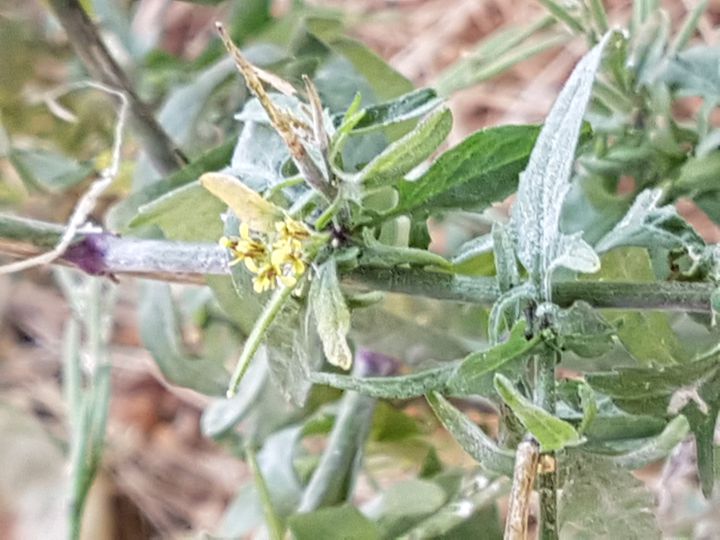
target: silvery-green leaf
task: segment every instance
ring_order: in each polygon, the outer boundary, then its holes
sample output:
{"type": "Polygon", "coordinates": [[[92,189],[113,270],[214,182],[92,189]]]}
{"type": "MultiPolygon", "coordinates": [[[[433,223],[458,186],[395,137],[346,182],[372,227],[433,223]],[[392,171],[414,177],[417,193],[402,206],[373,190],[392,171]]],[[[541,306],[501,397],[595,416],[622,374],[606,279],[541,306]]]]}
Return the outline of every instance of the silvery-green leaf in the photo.
{"type": "Polygon", "coordinates": [[[345,302],[339,283],[335,261],[331,258],[319,268],[318,273],[311,286],[309,294],[309,300],[317,325],[317,330],[323,345],[325,356],[330,363],[344,369],[349,369],[352,363],[352,354],[346,338],[350,328],[350,313],[345,302]]]}
{"type": "Polygon", "coordinates": [[[612,538],[632,540],[640,540],[660,538],[653,511],[655,505],[652,494],[633,475],[614,464],[610,458],[577,453],[575,458],[563,464],[567,478],[562,489],[559,507],[560,537],[569,540],[612,538]]]}
{"type": "Polygon", "coordinates": [[[678,215],[674,207],[670,205],[660,207],[656,206],[663,196],[663,191],[659,189],[648,189],[639,194],[623,219],[595,245],[595,249],[599,254],[618,247],[632,246],[639,247],[672,249],[691,246],[703,246],[704,242],[690,225],[678,215]]]}
{"type": "Polygon", "coordinates": [[[575,153],[585,111],[589,102],[596,73],[600,65],[603,49],[608,40],[608,34],[577,65],[552,108],[538,138],[525,171],[521,174],[517,200],[513,209],[511,224],[514,230],[518,257],[537,285],[545,285],[545,300],[550,298],[549,279],[552,270],[561,266],[579,271],[598,270],[599,260],[590,247],[578,237],[566,241],[559,228],[562,203],[569,188],[575,153]]]}

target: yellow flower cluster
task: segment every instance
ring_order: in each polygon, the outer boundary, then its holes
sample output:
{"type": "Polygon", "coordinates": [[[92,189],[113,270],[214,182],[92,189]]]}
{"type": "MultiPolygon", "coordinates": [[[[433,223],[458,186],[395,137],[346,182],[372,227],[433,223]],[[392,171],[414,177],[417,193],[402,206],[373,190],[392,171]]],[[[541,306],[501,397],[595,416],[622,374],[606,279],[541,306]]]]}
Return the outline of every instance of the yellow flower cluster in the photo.
{"type": "Polygon", "coordinates": [[[241,225],[239,231],[240,237],[222,237],[219,242],[221,246],[229,250],[232,255],[231,266],[243,262],[250,272],[254,273],[253,284],[255,292],[259,293],[273,289],[277,286],[293,287],[297,282],[297,278],[304,273],[306,266],[303,257],[303,242],[310,237],[310,231],[303,223],[296,221],[289,217],[275,224],[276,231],[272,238],[262,238],[252,235],[246,222],[241,225]]]}

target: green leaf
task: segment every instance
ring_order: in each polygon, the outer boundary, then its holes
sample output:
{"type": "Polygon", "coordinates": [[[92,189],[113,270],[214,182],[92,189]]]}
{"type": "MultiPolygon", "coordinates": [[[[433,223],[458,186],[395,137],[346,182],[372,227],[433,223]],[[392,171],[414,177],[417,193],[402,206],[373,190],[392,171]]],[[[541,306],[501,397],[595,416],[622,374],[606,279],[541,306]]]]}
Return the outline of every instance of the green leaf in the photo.
{"type": "Polygon", "coordinates": [[[594,421],[598,413],[598,407],[595,395],[591,387],[584,382],[581,382],[578,386],[578,393],[583,413],[582,419],[580,424],[578,427],[578,433],[582,435],[590,424],[594,421]]]}
{"type": "Polygon", "coordinates": [[[312,373],[308,376],[314,384],[322,384],[345,390],[352,390],[372,397],[388,399],[409,399],[423,395],[433,390],[443,390],[454,370],[452,365],[408,375],[391,377],[370,377],[364,378],[320,372],[312,373]]]}
{"type": "MultiPolygon", "coordinates": [[[[387,126],[415,119],[426,115],[431,111],[441,105],[442,101],[434,90],[430,88],[422,88],[400,96],[395,99],[361,109],[362,115],[352,128],[353,134],[364,133],[383,128],[387,126]]],[[[343,115],[334,115],[333,120],[336,127],[340,127],[344,119],[348,118],[347,112],[343,115]]]]}
{"type": "Polygon", "coordinates": [[[369,502],[365,508],[365,514],[376,520],[381,530],[383,538],[395,538],[417,523],[440,509],[446,502],[447,496],[444,490],[436,483],[425,480],[412,479],[397,483],[384,492],[376,499],[369,502]]]}
{"type": "Polygon", "coordinates": [[[377,526],[352,506],[324,508],[310,513],[293,515],[288,521],[288,525],[296,540],[334,540],[340,538],[344,540],[379,540],[381,537],[377,526]]]}
{"type": "Polygon", "coordinates": [[[493,249],[498,287],[501,293],[505,293],[520,283],[520,278],[513,244],[509,229],[505,226],[498,222],[494,222],[492,229],[492,233],[493,249]]]}
{"type": "Polygon", "coordinates": [[[152,355],[163,375],[170,383],[210,395],[222,395],[228,376],[222,364],[214,360],[193,357],[184,351],[179,330],[179,324],[168,285],[161,283],[143,283],[141,296],[143,300],[139,308],[140,334],[143,344],[152,355]]]}
{"type": "Polygon", "coordinates": [[[651,439],[645,444],[639,448],[627,453],[613,458],[614,463],[621,467],[633,470],[641,468],[668,456],[677,445],[684,440],[686,436],[690,433],[690,425],[687,419],[683,416],[679,415],[669,422],[661,434],[651,439]]]}
{"type": "Polygon", "coordinates": [[[601,253],[617,248],[629,246],[651,248],[680,249],[703,248],[704,242],[691,225],[679,216],[672,205],[658,207],[657,205],[664,195],[661,189],[652,189],[641,192],[623,219],[595,245],[596,252],[601,253]]]}
{"type": "Polygon", "coordinates": [[[130,194],[111,209],[106,218],[108,224],[113,230],[126,231],[130,222],[136,215],[141,207],[175,189],[197,180],[203,173],[221,169],[229,163],[235,146],[235,141],[228,141],[208,151],[178,171],[167,177],[150,184],[130,194]]]}
{"type": "Polygon", "coordinates": [[[297,512],[308,512],[324,506],[329,506],[349,501],[353,493],[356,479],[362,459],[363,449],[372,425],[376,401],[372,398],[348,391],[342,398],[336,420],[321,459],[303,493],[297,512]]]}
{"type": "Polygon", "coordinates": [[[328,362],[345,370],[349,369],[352,363],[352,353],[346,339],[350,328],[350,314],[341,291],[334,259],[330,259],[319,268],[316,278],[312,282],[309,294],[309,301],[311,309],[317,324],[317,331],[323,344],[323,349],[328,362]]]}
{"type": "Polygon", "coordinates": [[[496,390],[505,403],[511,408],[513,412],[540,444],[543,452],[557,451],[569,446],[581,444],[584,440],[577,432],[572,425],[558,418],[541,408],[535,405],[518,391],[510,380],[498,372],[494,379],[496,390]]]}
{"type": "Polygon", "coordinates": [[[456,208],[481,210],[494,202],[503,200],[516,190],[519,172],[525,167],[539,130],[537,126],[503,126],[479,131],[464,140],[457,146],[441,155],[424,174],[414,181],[402,181],[396,187],[399,194],[399,204],[390,212],[390,216],[405,214],[426,214],[436,210],[456,208]]]}
{"type": "Polygon", "coordinates": [[[679,176],[673,183],[673,188],[680,193],[690,193],[694,195],[692,196],[705,194],[709,192],[717,194],[717,185],[716,180],[720,172],[720,151],[714,151],[705,155],[688,159],[681,167],[679,176]]]}
{"type": "Polygon", "coordinates": [[[598,372],[586,374],[586,381],[596,390],[616,400],[620,400],[623,405],[627,405],[635,401],[638,407],[632,406],[633,412],[642,412],[643,404],[648,404],[648,413],[663,416],[667,415],[667,407],[673,394],[682,387],[690,386],[713,375],[720,367],[720,354],[710,354],[697,360],[683,364],[664,367],[659,369],[634,367],[619,368],[611,372],[598,372]],[[664,406],[657,407],[659,398],[664,406]]]}
{"type": "Polygon", "coordinates": [[[371,161],[352,181],[370,187],[375,187],[399,180],[433,153],[446,138],[452,126],[452,115],[447,107],[441,106],[435,111],[429,114],[410,132],[391,144],[371,161]]]}
{"type": "Polygon", "coordinates": [[[497,76],[516,65],[568,40],[567,34],[547,33],[538,36],[539,31],[553,23],[547,16],[531,24],[512,27],[492,33],[489,38],[481,42],[472,50],[465,54],[439,75],[436,85],[439,95],[448,96],[459,90],[470,87],[497,76]],[[535,34],[537,39],[526,41],[535,34]]]}
{"type": "Polygon", "coordinates": [[[9,160],[23,181],[30,186],[54,193],[59,193],[68,189],[88,178],[94,171],[94,167],[91,161],[80,162],[56,152],[41,149],[25,150],[12,148],[8,156],[9,160]]]}
{"type": "Polygon", "coordinates": [[[661,537],[656,525],[654,513],[655,503],[652,495],[645,487],[642,482],[633,477],[631,473],[620,468],[608,458],[578,453],[576,458],[564,464],[567,479],[562,489],[559,504],[560,537],[569,540],[584,540],[596,538],[619,538],[630,540],[643,540],[661,537]]]}
{"type": "Polygon", "coordinates": [[[508,364],[512,363],[514,367],[540,346],[543,340],[538,333],[529,340],[525,336],[526,324],[522,321],[515,325],[506,341],[485,351],[470,353],[458,366],[446,382],[446,393],[454,395],[491,395],[493,390],[493,375],[508,368],[508,364]]]}
{"type": "Polygon", "coordinates": [[[569,189],[576,148],[582,127],[583,117],[590,98],[596,73],[599,68],[604,48],[609,38],[609,34],[580,61],[573,71],[552,108],[540,133],[525,170],[520,177],[517,200],[512,211],[511,224],[514,230],[518,257],[538,287],[543,287],[545,300],[550,300],[550,280],[554,269],[561,267],[580,272],[593,272],[599,270],[600,262],[594,251],[581,237],[580,233],[569,235],[562,234],[559,227],[562,203],[569,189]]]}
{"type": "Polygon", "coordinates": [[[584,358],[594,358],[605,354],[614,347],[613,337],[617,332],[614,326],[608,322],[599,312],[583,301],[577,301],[569,308],[556,311],[553,315],[553,324],[561,340],[562,345],[567,349],[584,358]]]}
{"type": "Polygon", "coordinates": [[[273,540],[282,540],[283,536],[284,530],[273,504],[270,492],[269,487],[257,461],[253,450],[249,443],[246,446],[246,460],[252,475],[254,483],[256,487],[263,510],[266,526],[269,532],[269,537],[273,540]]]}
{"type": "Polygon", "coordinates": [[[720,47],[714,46],[701,45],[687,49],[668,59],[665,70],[660,79],[681,95],[688,96],[701,96],[711,99],[717,99],[720,95],[720,73],[718,73],[717,65],[720,60],[720,47]]]}
{"type": "Polygon", "coordinates": [[[141,206],[138,213],[129,224],[129,228],[138,228],[142,226],[155,224],[160,227],[167,239],[182,241],[199,241],[216,242],[223,235],[223,226],[220,216],[226,209],[226,205],[207,191],[197,181],[171,191],[147,204],[141,206]]]}
{"type": "Polygon", "coordinates": [[[513,452],[499,448],[495,442],[479,427],[460,411],[454,407],[439,392],[429,392],[426,397],[435,414],[452,436],[469,455],[486,470],[494,473],[512,476],[515,458],[513,452]]]}
{"type": "Polygon", "coordinates": [[[347,37],[342,24],[337,18],[308,17],[305,21],[305,26],[310,33],[331,50],[345,57],[354,67],[370,84],[377,97],[384,102],[412,91],[413,87],[412,83],[388,65],[382,58],[358,41],[347,37]]]}
{"type": "MultiPolygon", "coordinates": [[[[617,335],[625,348],[642,364],[671,365],[686,360],[686,355],[670,324],[667,314],[662,312],[622,311],[606,310],[603,315],[617,328],[617,335]]],[[[602,271],[589,277],[593,279],[643,282],[656,280],[647,251],[641,248],[619,248],[602,256],[602,271]]]]}

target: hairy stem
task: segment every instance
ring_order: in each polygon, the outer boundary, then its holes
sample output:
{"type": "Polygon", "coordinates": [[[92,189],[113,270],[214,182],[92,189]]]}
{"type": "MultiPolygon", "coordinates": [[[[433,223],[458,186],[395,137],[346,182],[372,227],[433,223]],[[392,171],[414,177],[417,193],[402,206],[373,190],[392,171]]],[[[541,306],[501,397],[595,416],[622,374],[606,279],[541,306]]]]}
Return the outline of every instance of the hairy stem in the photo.
{"type": "MultiPolygon", "coordinates": [[[[540,530],[539,539],[544,540],[558,540],[557,501],[558,477],[556,456],[554,452],[540,454],[540,463],[538,479],[538,492],[540,496],[540,530]]],[[[557,350],[547,350],[534,357],[535,377],[534,399],[535,404],[555,415],[556,403],[556,391],[555,368],[560,359],[557,350]]]]}
{"type": "MultiPolygon", "coordinates": [[[[214,244],[177,242],[123,238],[105,232],[81,234],[58,263],[76,266],[93,275],[134,276],[173,282],[203,284],[207,275],[230,275],[225,250],[214,244]]],[[[692,282],[609,282],[570,281],[557,283],[553,286],[552,297],[554,302],[562,306],[567,306],[580,299],[598,308],[676,311],[710,313],[710,296],[716,287],[712,283],[692,282]]],[[[500,295],[495,277],[471,277],[414,268],[379,268],[361,267],[341,277],[344,284],[368,289],[407,294],[443,300],[492,305],[500,295]]],[[[59,225],[0,214],[0,254],[23,257],[31,256],[54,246],[63,230],[59,225]]]]}
{"type": "Polygon", "coordinates": [[[155,168],[162,174],[168,174],[178,169],[187,161],[181,152],[156,120],[151,110],[137,95],[127,75],[112,56],[102,40],[97,29],[86,13],[78,0],[49,0],[49,4],[64,29],[73,48],[85,67],[93,78],[124,93],[128,101],[133,126],[155,168]]]}

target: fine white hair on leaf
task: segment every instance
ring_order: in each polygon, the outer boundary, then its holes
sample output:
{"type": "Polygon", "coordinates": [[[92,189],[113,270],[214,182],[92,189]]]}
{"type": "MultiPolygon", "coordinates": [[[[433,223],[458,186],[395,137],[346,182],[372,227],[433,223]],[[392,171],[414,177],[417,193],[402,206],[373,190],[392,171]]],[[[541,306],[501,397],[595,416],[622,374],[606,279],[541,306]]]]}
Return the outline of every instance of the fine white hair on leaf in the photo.
{"type": "MultiPolygon", "coordinates": [[[[64,254],[76,235],[84,225],[100,197],[113,181],[119,172],[124,128],[127,120],[128,106],[127,98],[123,92],[107,85],[92,81],[81,81],[60,88],[48,94],[46,100],[50,103],[56,103],[56,99],[63,95],[77,90],[90,88],[101,91],[118,98],[120,102],[118,109],[117,120],[115,124],[111,163],[109,167],[103,170],[79,199],[72,213],[58,242],[52,250],[30,258],[0,266],[0,274],[7,274],[21,271],[38,266],[50,264],[64,254]]],[[[59,106],[50,108],[54,111],[65,109],[59,106]]]]}

